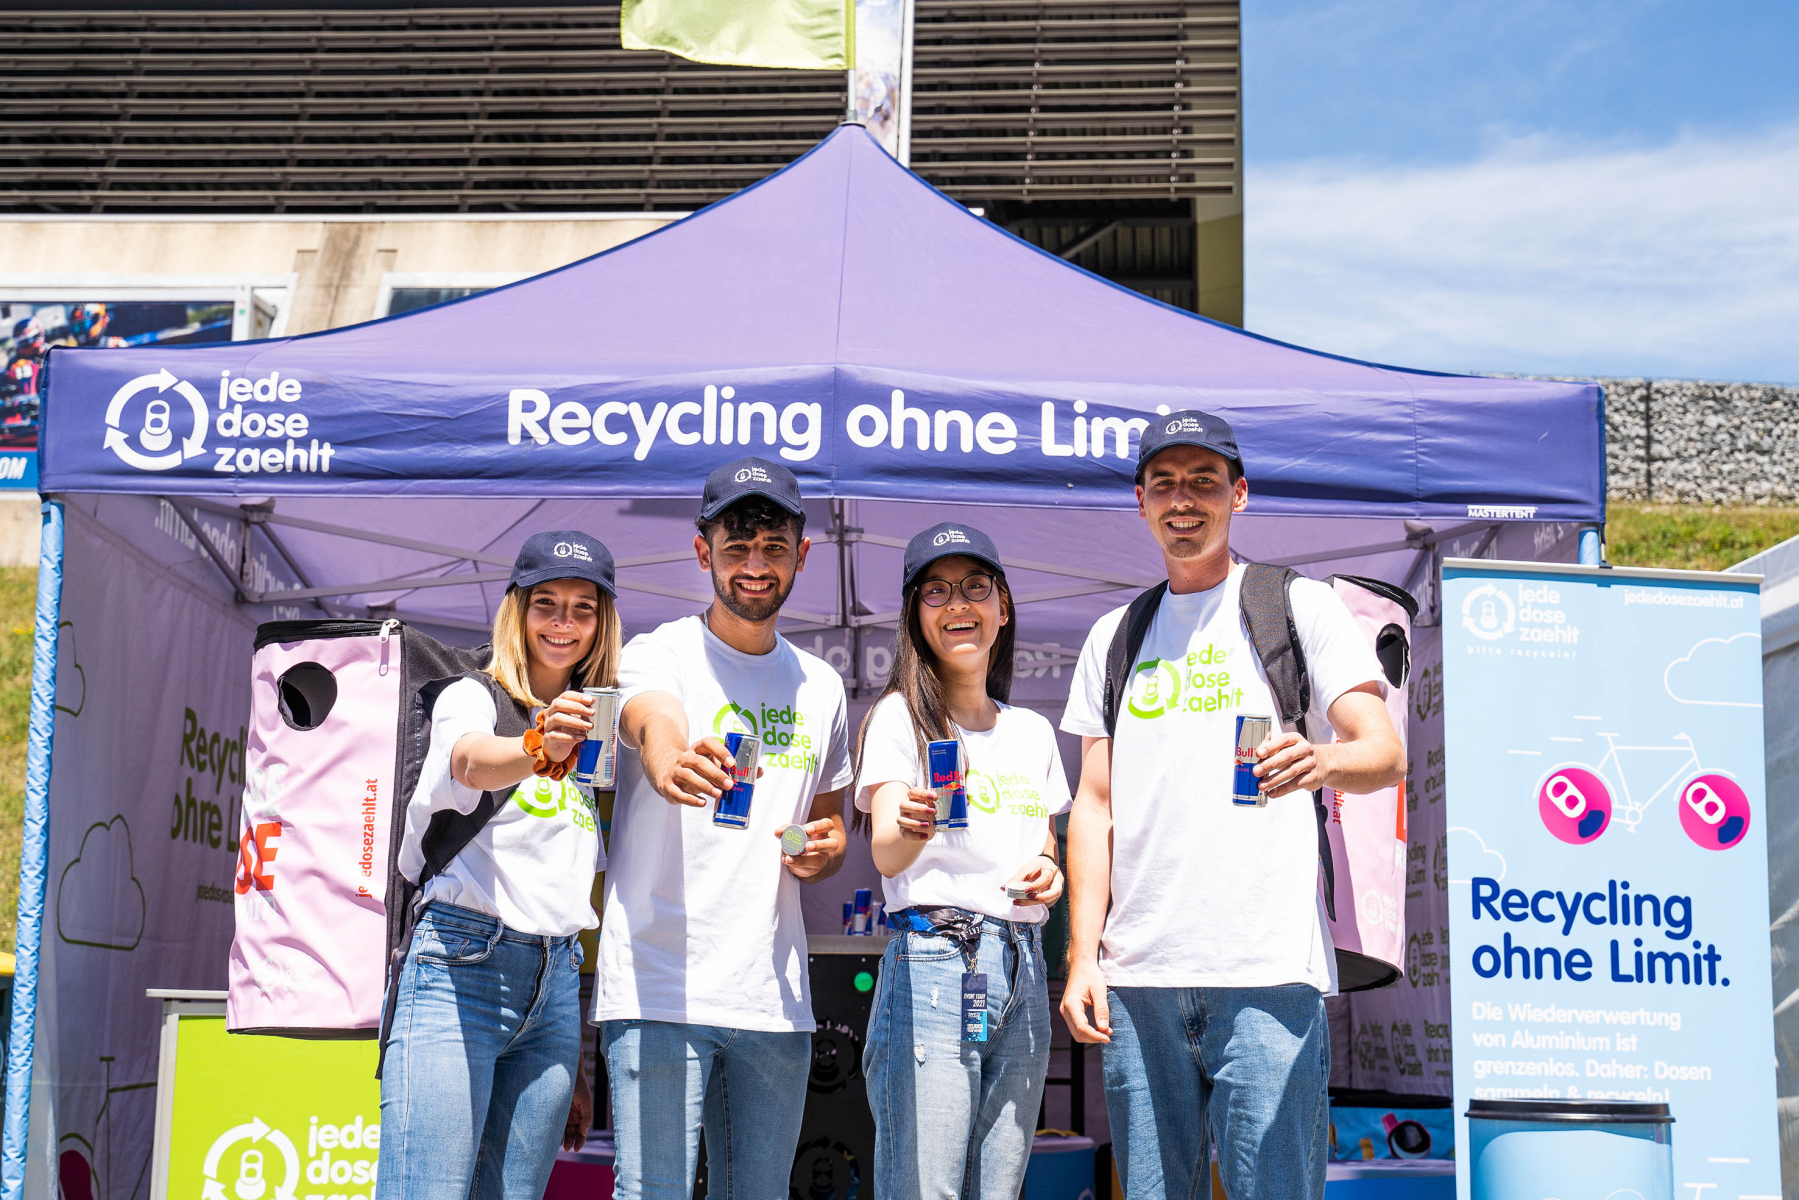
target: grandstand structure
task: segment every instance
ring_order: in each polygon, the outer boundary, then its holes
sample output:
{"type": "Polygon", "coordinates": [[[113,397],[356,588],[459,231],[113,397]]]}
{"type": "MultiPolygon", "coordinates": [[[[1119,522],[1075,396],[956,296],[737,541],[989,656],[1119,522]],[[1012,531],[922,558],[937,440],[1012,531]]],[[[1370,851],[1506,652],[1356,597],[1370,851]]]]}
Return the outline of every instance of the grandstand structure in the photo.
{"type": "MultiPolygon", "coordinates": [[[[686,213],[750,184],[805,151],[843,118],[846,88],[842,73],[723,68],[620,47],[618,6],[264,1],[256,8],[206,0],[54,0],[28,7],[8,3],[9,35],[0,45],[0,219],[74,217],[362,218],[686,213]]],[[[1134,290],[1239,325],[1242,321],[1240,56],[1237,0],[916,0],[910,165],[930,182],[1022,237],[1134,290]]]]}

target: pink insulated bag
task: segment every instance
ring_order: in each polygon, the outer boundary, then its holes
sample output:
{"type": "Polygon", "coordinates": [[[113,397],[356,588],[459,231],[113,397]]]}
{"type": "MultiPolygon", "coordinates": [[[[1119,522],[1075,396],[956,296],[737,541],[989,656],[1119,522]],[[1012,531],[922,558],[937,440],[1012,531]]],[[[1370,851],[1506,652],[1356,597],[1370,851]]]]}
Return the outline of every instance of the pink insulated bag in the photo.
{"type": "Polygon", "coordinates": [[[230,1031],[305,1037],[375,1037],[380,1026],[390,934],[387,900],[410,778],[416,779],[428,729],[421,718],[420,677],[454,676],[479,666],[484,654],[449,649],[396,621],[330,620],[265,623],[254,640],[252,705],[246,749],[246,783],[235,885],[236,927],[228,967],[227,1027],[230,1031]]]}
{"type": "MultiPolygon", "coordinates": [[[[1406,812],[1404,782],[1370,794],[1349,795],[1328,789],[1329,817],[1326,826],[1335,865],[1336,915],[1328,923],[1338,959],[1341,991],[1353,991],[1392,982],[1401,972],[1405,947],[1406,812]]],[[[1329,580],[1375,651],[1388,685],[1386,707],[1403,745],[1407,735],[1406,699],[1410,627],[1417,605],[1408,593],[1382,581],[1338,575],[1329,580]]]]}

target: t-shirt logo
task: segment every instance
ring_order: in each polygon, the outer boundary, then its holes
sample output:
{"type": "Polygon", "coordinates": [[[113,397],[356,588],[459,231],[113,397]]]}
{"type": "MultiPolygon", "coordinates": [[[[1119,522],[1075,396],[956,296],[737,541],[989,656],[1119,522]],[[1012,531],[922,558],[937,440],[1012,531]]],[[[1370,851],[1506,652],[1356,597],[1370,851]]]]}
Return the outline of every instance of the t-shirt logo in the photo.
{"type": "Polygon", "coordinates": [[[555,781],[542,777],[534,777],[519,785],[513,794],[513,798],[523,812],[535,818],[552,819],[565,812],[569,812],[571,821],[579,827],[591,832],[594,828],[592,803],[582,791],[567,780],[555,781]]]}
{"type": "Polygon", "coordinates": [[[966,793],[971,809],[990,815],[1003,813],[1014,816],[1045,817],[1049,815],[1037,780],[1022,772],[1003,772],[993,776],[971,768],[965,774],[966,793]]]}
{"type": "Polygon", "coordinates": [[[965,773],[965,784],[967,799],[970,806],[979,811],[990,814],[998,812],[1000,804],[999,790],[987,775],[971,769],[965,773]]]}
{"type": "Polygon", "coordinates": [[[1172,663],[1156,658],[1139,664],[1134,673],[1127,699],[1127,707],[1132,714],[1143,719],[1153,719],[1178,708],[1181,690],[1181,676],[1172,663]]]}
{"type": "Polygon", "coordinates": [[[791,704],[778,709],[759,703],[755,711],[728,700],[716,713],[712,724],[714,733],[722,739],[726,734],[735,732],[760,737],[763,747],[761,764],[764,769],[788,768],[800,770],[817,770],[821,760],[806,723],[805,715],[791,704]]]}
{"type": "Polygon", "coordinates": [[[1141,719],[1154,719],[1174,712],[1213,713],[1239,708],[1243,702],[1244,688],[1232,679],[1229,664],[1231,650],[1209,642],[1203,649],[1191,651],[1180,661],[1152,658],[1137,665],[1125,700],[1129,713],[1141,719]]]}

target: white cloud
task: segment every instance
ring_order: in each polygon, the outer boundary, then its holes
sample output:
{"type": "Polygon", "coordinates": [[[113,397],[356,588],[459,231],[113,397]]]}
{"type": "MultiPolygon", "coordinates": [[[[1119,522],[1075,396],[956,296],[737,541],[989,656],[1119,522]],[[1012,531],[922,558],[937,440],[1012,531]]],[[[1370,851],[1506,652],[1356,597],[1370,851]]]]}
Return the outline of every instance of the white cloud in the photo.
{"type": "Polygon", "coordinates": [[[1452,884],[1469,884],[1473,878],[1484,877],[1502,881],[1507,873],[1507,863],[1502,854],[1488,847],[1479,833],[1466,827],[1450,827],[1446,830],[1450,876],[1448,882],[1452,884]]]}
{"type": "Polygon", "coordinates": [[[1657,148],[1594,147],[1537,138],[1508,141],[1476,161],[1458,165],[1396,167],[1352,162],[1313,162],[1250,170],[1245,194],[1248,325],[1256,332],[1335,353],[1431,369],[1537,373],[1643,374],[1733,380],[1799,381],[1799,147],[1799,124],[1741,136],[1689,136],[1657,148]]]}
{"type": "Polygon", "coordinates": [[[1754,708],[1764,707],[1760,702],[1741,699],[1746,689],[1759,687],[1762,677],[1762,640],[1760,634],[1749,632],[1726,638],[1706,638],[1696,643],[1683,657],[1670,661],[1664,672],[1664,687],[1670,697],[1681,704],[1754,708]]]}

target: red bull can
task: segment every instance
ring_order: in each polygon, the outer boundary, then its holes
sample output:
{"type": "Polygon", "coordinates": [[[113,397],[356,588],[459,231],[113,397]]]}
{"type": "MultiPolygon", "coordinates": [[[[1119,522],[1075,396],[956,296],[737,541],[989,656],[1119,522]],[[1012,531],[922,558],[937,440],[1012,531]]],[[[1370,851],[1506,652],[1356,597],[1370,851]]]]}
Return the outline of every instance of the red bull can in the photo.
{"type": "Polygon", "coordinates": [[[1236,717],[1236,735],[1232,801],[1236,806],[1261,807],[1267,805],[1267,795],[1260,790],[1260,782],[1253,772],[1258,761],[1254,752],[1269,736],[1273,723],[1270,717],[1240,716],[1236,717]]]}
{"type": "Polygon", "coordinates": [[[577,761],[573,773],[574,782],[590,791],[611,789],[616,786],[617,736],[619,713],[619,691],[615,688],[582,688],[583,693],[594,702],[593,728],[577,751],[577,761]]]}
{"type": "Polygon", "coordinates": [[[930,786],[936,793],[935,827],[941,829],[966,829],[968,825],[964,747],[958,740],[932,741],[927,744],[928,768],[930,786]]]}
{"type": "Polygon", "coordinates": [[[843,906],[843,934],[847,936],[852,934],[854,929],[854,906],[853,901],[844,901],[843,906]]]}
{"type": "Polygon", "coordinates": [[[726,748],[734,759],[729,771],[733,785],[719,797],[715,807],[714,825],[745,829],[749,822],[755,779],[758,772],[762,743],[759,737],[752,734],[733,732],[725,736],[726,748]]]}
{"type": "Polygon", "coordinates": [[[854,935],[862,936],[871,934],[870,922],[872,899],[872,889],[863,888],[856,891],[854,895],[854,906],[852,912],[852,923],[850,932],[854,935]]]}

